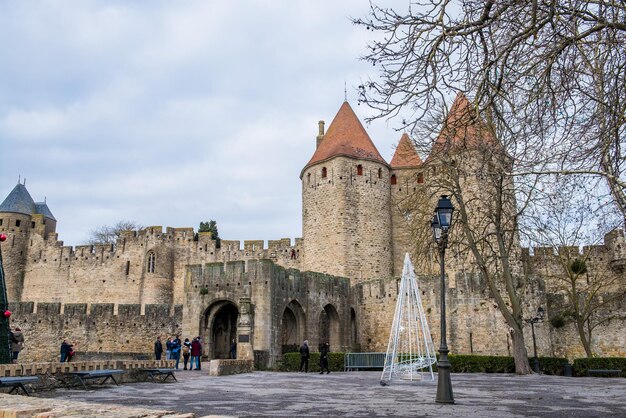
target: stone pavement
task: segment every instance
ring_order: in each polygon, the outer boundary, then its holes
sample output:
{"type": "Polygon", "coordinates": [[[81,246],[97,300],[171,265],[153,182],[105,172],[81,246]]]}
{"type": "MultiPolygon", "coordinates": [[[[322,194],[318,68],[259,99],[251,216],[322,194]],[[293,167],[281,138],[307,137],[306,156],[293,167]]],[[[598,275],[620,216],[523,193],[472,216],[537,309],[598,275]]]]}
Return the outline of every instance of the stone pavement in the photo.
{"type": "Polygon", "coordinates": [[[40,398],[53,398],[65,401],[75,401],[174,411],[184,414],[192,413],[199,417],[211,415],[224,416],[364,416],[522,417],[626,417],[626,378],[577,378],[540,375],[523,376],[496,374],[451,374],[456,405],[435,404],[436,380],[415,382],[395,381],[384,387],[379,384],[380,372],[334,372],[330,374],[261,372],[228,376],[210,377],[206,371],[181,371],[177,373],[179,383],[130,383],[119,386],[97,387],[90,391],[61,389],[34,394],[40,398]]]}

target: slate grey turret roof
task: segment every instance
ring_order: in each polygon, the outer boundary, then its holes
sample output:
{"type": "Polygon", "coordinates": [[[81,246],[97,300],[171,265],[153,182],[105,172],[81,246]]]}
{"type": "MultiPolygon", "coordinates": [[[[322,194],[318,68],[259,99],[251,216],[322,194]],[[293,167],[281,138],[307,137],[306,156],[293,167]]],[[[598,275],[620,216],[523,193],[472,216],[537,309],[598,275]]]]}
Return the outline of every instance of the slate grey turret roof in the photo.
{"type": "Polygon", "coordinates": [[[34,202],[34,201],[25,186],[19,182],[0,205],[0,212],[10,212],[23,214],[27,215],[40,214],[52,220],[56,220],[45,202],[34,202]]]}

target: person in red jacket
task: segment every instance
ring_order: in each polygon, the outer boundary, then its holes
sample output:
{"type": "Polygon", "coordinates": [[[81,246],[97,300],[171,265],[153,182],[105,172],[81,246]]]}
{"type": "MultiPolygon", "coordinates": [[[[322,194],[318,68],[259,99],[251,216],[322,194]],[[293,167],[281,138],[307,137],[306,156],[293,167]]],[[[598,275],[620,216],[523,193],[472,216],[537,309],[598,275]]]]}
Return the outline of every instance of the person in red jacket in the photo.
{"type": "Polygon", "coordinates": [[[191,345],[191,355],[190,370],[193,370],[194,360],[196,365],[196,370],[201,370],[201,365],[200,358],[202,354],[202,346],[199,340],[199,337],[195,337],[192,342],[191,345]]]}

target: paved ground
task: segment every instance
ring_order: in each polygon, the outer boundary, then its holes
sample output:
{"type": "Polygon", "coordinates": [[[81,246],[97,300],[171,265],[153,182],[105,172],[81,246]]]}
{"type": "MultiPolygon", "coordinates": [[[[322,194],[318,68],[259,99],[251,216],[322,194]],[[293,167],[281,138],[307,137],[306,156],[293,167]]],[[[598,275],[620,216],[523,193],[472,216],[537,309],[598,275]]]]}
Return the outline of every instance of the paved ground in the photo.
{"type": "Polygon", "coordinates": [[[236,416],[364,416],[395,416],[518,417],[526,416],[545,417],[626,417],[626,378],[571,378],[539,375],[527,376],[492,374],[452,374],[452,381],[456,405],[435,404],[436,381],[406,382],[393,382],[384,387],[379,384],[380,372],[352,372],[331,374],[260,372],[231,376],[211,377],[204,371],[181,371],[176,374],[180,382],[167,384],[139,383],[100,387],[88,391],[61,389],[36,394],[36,396],[88,402],[114,404],[176,411],[180,413],[193,413],[199,417],[209,415],[236,416]]]}

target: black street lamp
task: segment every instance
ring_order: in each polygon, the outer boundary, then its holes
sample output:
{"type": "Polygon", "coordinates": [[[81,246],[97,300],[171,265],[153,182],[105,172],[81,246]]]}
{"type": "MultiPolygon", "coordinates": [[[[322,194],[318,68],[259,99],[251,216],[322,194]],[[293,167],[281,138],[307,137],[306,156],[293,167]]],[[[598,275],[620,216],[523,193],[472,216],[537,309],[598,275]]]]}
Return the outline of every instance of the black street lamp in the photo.
{"type": "Polygon", "coordinates": [[[439,360],[437,364],[438,374],[438,383],[436,401],[438,403],[454,403],[450,374],[450,364],[448,358],[449,351],[447,346],[446,335],[445,291],[446,293],[445,278],[445,251],[447,247],[448,239],[448,233],[452,223],[452,215],[454,208],[449,198],[444,194],[439,200],[436,208],[434,217],[431,224],[435,241],[438,245],[441,274],[441,342],[439,350],[439,360]]]}
{"type": "Polygon", "coordinates": [[[541,322],[544,320],[545,312],[542,307],[538,307],[536,316],[532,318],[527,319],[524,321],[531,324],[531,329],[533,342],[534,356],[534,369],[536,373],[540,373],[539,360],[538,360],[536,340],[534,326],[535,323],[541,322]]]}

